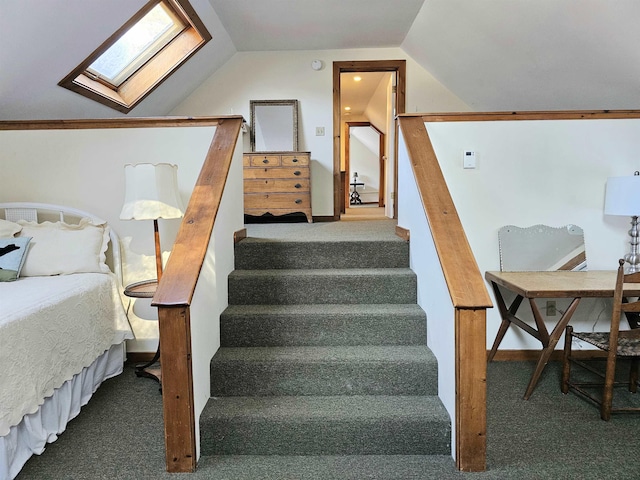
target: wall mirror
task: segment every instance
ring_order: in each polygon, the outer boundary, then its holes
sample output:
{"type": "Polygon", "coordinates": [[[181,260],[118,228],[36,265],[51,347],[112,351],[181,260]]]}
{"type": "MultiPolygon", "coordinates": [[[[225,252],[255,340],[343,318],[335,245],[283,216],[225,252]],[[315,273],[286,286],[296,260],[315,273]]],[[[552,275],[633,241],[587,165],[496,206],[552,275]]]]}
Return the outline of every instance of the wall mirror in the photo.
{"type": "Polygon", "coordinates": [[[251,151],[257,152],[266,151],[298,151],[298,100],[250,100],[250,143],[251,151]]]}
{"type": "Polygon", "coordinates": [[[574,224],[556,228],[544,225],[536,225],[524,228],[508,225],[501,228],[498,233],[500,253],[500,263],[502,271],[542,271],[565,270],[587,270],[587,265],[583,230],[574,224]]]}

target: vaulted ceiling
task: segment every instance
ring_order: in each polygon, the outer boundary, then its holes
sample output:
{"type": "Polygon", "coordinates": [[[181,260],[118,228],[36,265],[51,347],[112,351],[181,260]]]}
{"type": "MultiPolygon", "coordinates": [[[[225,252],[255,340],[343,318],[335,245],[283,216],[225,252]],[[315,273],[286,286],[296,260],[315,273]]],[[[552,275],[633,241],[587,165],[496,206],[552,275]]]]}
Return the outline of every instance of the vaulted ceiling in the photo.
{"type": "MultiPolygon", "coordinates": [[[[640,31],[640,2],[636,0],[394,0],[320,0],[315,2],[296,0],[189,0],[215,38],[128,115],[133,116],[165,115],[239,51],[321,50],[351,48],[400,47],[473,110],[640,109],[640,31]]],[[[18,0],[0,2],[0,119],[75,118],[98,118],[120,116],[116,112],[57,86],[58,82],[147,2],[144,0],[18,0]]]]}

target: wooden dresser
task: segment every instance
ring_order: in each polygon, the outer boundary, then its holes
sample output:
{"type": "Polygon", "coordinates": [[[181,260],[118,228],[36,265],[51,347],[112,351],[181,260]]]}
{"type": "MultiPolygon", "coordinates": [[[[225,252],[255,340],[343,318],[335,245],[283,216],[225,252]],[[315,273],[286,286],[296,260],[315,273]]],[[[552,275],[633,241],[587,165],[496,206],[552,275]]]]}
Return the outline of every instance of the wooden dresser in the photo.
{"type": "Polygon", "coordinates": [[[259,216],[268,212],[276,216],[285,214],[301,212],[307,217],[308,223],[312,222],[310,186],[310,152],[250,152],[243,155],[244,189],[244,214],[259,216]]]}

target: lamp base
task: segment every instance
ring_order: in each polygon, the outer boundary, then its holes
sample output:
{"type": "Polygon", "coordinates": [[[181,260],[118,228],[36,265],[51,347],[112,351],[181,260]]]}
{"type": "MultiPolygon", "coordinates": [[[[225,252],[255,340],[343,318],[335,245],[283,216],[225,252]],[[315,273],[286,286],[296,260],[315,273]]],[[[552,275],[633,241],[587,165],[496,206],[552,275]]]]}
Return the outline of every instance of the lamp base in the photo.
{"type": "Polygon", "coordinates": [[[638,247],[640,242],[639,240],[640,234],[638,227],[638,216],[632,216],[631,227],[629,231],[630,241],[630,252],[623,258],[628,265],[624,270],[628,273],[634,273],[640,271],[640,255],[638,247]]]}

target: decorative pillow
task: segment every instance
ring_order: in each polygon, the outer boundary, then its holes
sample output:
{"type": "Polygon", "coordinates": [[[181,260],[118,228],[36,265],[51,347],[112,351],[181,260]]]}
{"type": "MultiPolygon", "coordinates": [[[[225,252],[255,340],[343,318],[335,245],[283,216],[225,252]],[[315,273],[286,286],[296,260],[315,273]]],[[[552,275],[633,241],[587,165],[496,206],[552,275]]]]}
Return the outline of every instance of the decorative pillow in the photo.
{"type": "Polygon", "coordinates": [[[73,225],[62,222],[46,222],[40,223],[21,221],[17,222],[23,227],[19,237],[27,236],[32,238],[28,255],[23,267],[22,276],[43,276],[89,272],[105,273],[109,271],[106,261],[105,253],[107,249],[109,238],[109,227],[105,224],[95,225],[87,218],[82,218],[78,225],[73,225]]]}
{"type": "Polygon", "coordinates": [[[0,282],[16,281],[20,275],[27,253],[28,248],[31,237],[19,237],[17,238],[0,238],[0,282]]]}
{"type": "Polygon", "coordinates": [[[2,219],[0,219],[0,238],[5,237],[12,237],[21,231],[22,226],[16,223],[2,219]]]}

